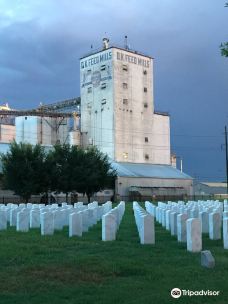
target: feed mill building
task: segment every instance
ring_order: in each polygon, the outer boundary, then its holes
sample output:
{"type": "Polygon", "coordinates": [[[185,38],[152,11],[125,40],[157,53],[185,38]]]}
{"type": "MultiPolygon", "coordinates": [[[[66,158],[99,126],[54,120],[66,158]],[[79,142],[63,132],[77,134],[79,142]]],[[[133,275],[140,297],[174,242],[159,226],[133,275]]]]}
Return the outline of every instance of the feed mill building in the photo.
{"type": "Polygon", "coordinates": [[[133,192],[137,192],[145,196],[155,195],[183,196],[192,194],[192,178],[178,170],[171,165],[170,139],[170,118],[168,114],[159,113],[154,110],[153,87],[153,58],[138,52],[125,48],[110,46],[108,39],[104,38],[102,50],[88,55],[80,59],[80,80],[81,102],[81,142],[83,146],[95,145],[103,152],[108,154],[113,163],[113,167],[118,171],[118,177],[116,183],[116,193],[122,196],[126,196],[133,192]]]}

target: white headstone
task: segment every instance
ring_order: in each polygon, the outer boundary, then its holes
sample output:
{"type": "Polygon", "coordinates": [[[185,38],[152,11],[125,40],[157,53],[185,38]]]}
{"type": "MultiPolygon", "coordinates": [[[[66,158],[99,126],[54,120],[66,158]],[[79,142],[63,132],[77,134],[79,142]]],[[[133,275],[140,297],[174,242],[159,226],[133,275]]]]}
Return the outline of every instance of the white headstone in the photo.
{"type": "Polygon", "coordinates": [[[224,211],[226,212],[223,212],[223,218],[228,218],[228,211],[224,211]]]}
{"type": "Polygon", "coordinates": [[[88,212],[88,208],[87,210],[83,210],[82,213],[82,226],[83,232],[87,232],[89,228],[89,223],[88,212]]]}
{"type": "Polygon", "coordinates": [[[54,233],[54,217],[53,212],[45,212],[41,214],[41,235],[53,235],[54,233]]]}
{"type": "Polygon", "coordinates": [[[205,211],[203,211],[199,213],[199,217],[201,221],[202,229],[202,233],[209,233],[209,213],[205,211]]]}
{"type": "Polygon", "coordinates": [[[199,213],[198,209],[192,209],[190,212],[190,218],[198,218],[199,214],[199,213]]]}
{"type": "Polygon", "coordinates": [[[17,220],[16,229],[17,231],[28,232],[29,230],[29,213],[26,211],[22,211],[17,213],[17,220]]]}
{"type": "Polygon", "coordinates": [[[55,210],[54,212],[53,210],[54,220],[54,229],[57,230],[62,230],[65,223],[66,212],[61,210],[55,210]]]}
{"type": "Polygon", "coordinates": [[[117,227],[116,219],[114,215],[110,213],[108,213],[102,216],[102,241],[111,241],[116,239],[116,225],[117,227]]]}
{"type": "Polygon", "coordinates": [[[166,210],[166,230],[170,230],[170,216],[171,210],[166,210]]]}
{"type": "Polygon", "coordinates": [[[201,223],[200,219],[195,219],[188,219],[186,223],[187,223],[186,230],[187,228],[187,250],[193,252],[200,252],[202,249],[202,230],[201,223]]]}
{"type": "Polygon", "coordinates": [[[140,243],[143,244],[155,244],[155,236],[154,221],[154,217],[150,214],[146,214],[148,215],[143,215],[142,218],[140,230],[140,243]]]}
{"type": "MultiPolygon", "coordinates": [[[[61,215],[60,215],[62,223],[62,229],[64,225],[65,226],[68,225],[69,221],[68,216],[68,211],[65,207],[64,209],[60,209],[61,215]]],[[[65,206],[64,204],[63,208],[65,206]]]]}
{"type": "Polygon", "coordinates": [[[82,213],[81,211],[77,213],[73,213],[69,215],[69,237],[71,237],[75,235],[78,236],[82,236],[82,213]]]}
{"type": "Polygon", "coordinates": [[[7,210],[1,210],[0,213],[0,230],[6,230],[7,228],[7,210]]]}
{"type": "Polygon", "coordinates": [[[224,218],[223,221],[223,237],[224,249],[228,249],[228,218],[224,218]]]}
{"type": "Polygon", "coordinates": [[[10,213],[10,226],[16,226],[17,218],[17,213],[22,209],[20,209],[16,207],[17,208],[11,208],[10,213]]]}
{"type": "Polygon", "coordinates": [[[40,210],[36,208],[32,209],[31,208],[30,215],[30,228],[40,228],[40,210]]]}
{"type": "Polygon", "coordinates": [[[170,215],[170,221],[171,235],[177,235],[177,217],[178,213],[176,212],[171,212],[170,215]]]}
{"type": "Polygon", "coordinates": [[[188,218],[187,214],[178,214],[177,217],[177,233],[178,241],[181,242],[186,242],[187,240],[186,223],[186,222],[188,218]]]}
{"type": "Polygon", "coordinates": [[[210,239],[215,240],[221,239],[221,218],[220,213],[210,213],[209,216],[209,235],[210,239]]]}
{"type": "Polygon", "coordinates": [[[95,221],[93,208],[91,207],[87,210],[88,218],[88,226],[90,227],[94,225],[95,224],[94,220],[95,221]]]}
{"type": "Polygon", "coordinates": [[[162,227],[166,227],[166,209],[163,208],[161,212],[162,222],[162,227]]]}

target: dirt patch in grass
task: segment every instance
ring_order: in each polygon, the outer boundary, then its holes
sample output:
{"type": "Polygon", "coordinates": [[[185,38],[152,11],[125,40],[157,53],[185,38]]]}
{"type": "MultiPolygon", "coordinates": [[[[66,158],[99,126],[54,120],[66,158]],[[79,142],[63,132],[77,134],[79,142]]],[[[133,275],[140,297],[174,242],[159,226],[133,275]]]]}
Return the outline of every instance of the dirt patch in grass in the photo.
{"type": "Polygon", "coordinates": [[[95,269],[89,269],[83,266],[78,267],[74,266],[57,265],[57,266],[52,265],[50,266],[40,266],[23,268],[13,273],[8,273],[7,279],[0,277],[0,293],[14,293],[18,291],[27,292],[27,290],[36,291],[38,286],[38,290],[45,290],[50,287],[71,286],[81,284],[89,284],[100,285],[107,280],[108,277],[112,277],[112,273],[104,273],[100,272],[95,269]]]}
{"type": "Polygon", "coordinates": [[[66,284],[72,284],[81,282],[85,282],[99,284],[103,282],[107,276],[104,276],[104,274],[94,271],[93,271],[84,267],[57,266],[43,266],[45,267],[33,268],[27,268],[24,273],[24,275],[28,278],[30,278],[35,280],[50,281],[48,282],[53,281],[60,282],[66,284]]]}

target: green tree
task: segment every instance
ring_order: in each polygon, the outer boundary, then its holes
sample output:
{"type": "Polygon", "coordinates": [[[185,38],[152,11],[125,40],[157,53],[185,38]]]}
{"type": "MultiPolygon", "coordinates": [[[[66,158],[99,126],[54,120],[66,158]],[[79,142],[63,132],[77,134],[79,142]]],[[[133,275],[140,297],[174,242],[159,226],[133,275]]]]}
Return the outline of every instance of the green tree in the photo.
{"type": "Polygon", "coordinates": [[[68,202],[68,194],[72,191],[71,176],[71,168],[69,160],[70,160],[71,149],[69,145],[66,144],[62,145],[56,144],[58,145],[55,145],[53,150],[49,151],[49,152],[46,159],[46,168],[49,179],[49,186],[50,190],[58,192],[62,192],[66,194],[66,202],[68,202]]]}
{"type": "Polygon", "coordinates": [[[72,146],[71,148],[69,160],[70,174],[70,178],[72,191],[80,192],[79,191],[80,188],[81,190],[86,182],[85,167],[85,151],[83,148],[76,146],[72,146]]]}
{"type": "MultiPolygon", "coordinates": [[[[228,42],[223,42],[225,43],[221,43],[220,48],[222,57],[223,56],[228,57],[228,42]]],[[[225,5],[225,7],[228,7],[228,1],[225,5]]]]}
{"type": "Polygon", "coordinates": [[[18,144],[14,141],[10,146],[9,151],[5,155],[1,154],[3,176],[2,180],[4,189],[9,189],[13,191],[27,202],[32,194],[38,194],[46,191],[47,184],[46,184],[44,167],[45,159],[45,152],[43,148],[39,145],[33,146],[29,144],[22,143],[18,144]]]}
{"type": "Polygon", "coordinates": [[[83,171],[81,177],[81,182],[78,186],[77,191],[81,193],[86,194],[89,202],[91,197],[94,193],[102,190],[108,187],[113,187],[115,181],[116,175],[116,171],[112,169],[112,168],[107,155],[102,153],[97,148],[93,147],[85,150],[84,154],[83,167],[83,171]]]}

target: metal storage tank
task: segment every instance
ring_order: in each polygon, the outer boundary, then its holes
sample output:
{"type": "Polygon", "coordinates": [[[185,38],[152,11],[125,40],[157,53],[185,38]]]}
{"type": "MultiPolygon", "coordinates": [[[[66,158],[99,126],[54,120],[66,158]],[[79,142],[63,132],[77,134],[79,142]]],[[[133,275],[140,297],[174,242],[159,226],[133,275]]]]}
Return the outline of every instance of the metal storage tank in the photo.
{"type": "Polygon", "coordinates": [[[44,145],[51,145],[55,139],[53,141],[53,138],[54,134],[52,134],[52,130],[54,126],[53,125],[52,118],[48,117],[44,117],[40,118],[40,133],[39,142],[44,145]]]}
{"type": "Polygon", "coordinates": [[[39,143],[40,131],[39,124],[40,126],[40,117],[30,116],[23,116],[24,120],[24,142],[30,143],[30,144],[34,145],[38,143],[39,143]]]}
{"type": "Polygon", "coordinates": [[[33,145],[37,144],[48,145],[53,145],[57,143],[63,144],[67,142],[68,138],[68,121],[67,119],[48,117],[28,116],[16,117],[16,142],[25,142],[29,143],[33,145]]]}
{"type": "Polygon", "coordinates": [[[69,137],[68,128],[69,128],[68,125],[69,122],[67,118],[61,119],[63,118],[55,118],[56,122],[56,124],[58,127],[58,132],[56,134],[56,139],[60,144],[64,144],[68,142],[68,135],[69,137]]]}
{"type": "Polygon", "coordinates": [[[15,120],[16,136],[16,142],[19,143],[24,141],[24,117],[16,117],[15,120]]]}
{"type": "Polygon", "coordinates": [[[72,131],[70,132],[69,133],[69,144],[72,145],[78,145],[79,147],[80,143],[80,132],[78,131],[72,131]]]}

